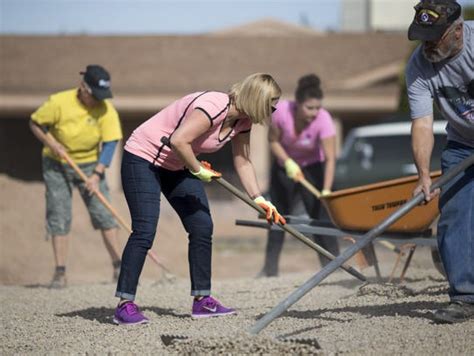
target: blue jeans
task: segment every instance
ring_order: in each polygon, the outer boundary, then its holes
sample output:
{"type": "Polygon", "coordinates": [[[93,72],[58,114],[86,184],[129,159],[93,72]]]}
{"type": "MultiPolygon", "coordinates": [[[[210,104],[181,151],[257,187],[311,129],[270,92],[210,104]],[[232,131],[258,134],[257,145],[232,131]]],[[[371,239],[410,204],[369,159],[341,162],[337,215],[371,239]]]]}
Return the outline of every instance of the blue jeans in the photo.
{"type": "MultiPolygon", "coordinates": [[[[471,166],[449,182],[442,188],[439,203],[439,208],[441,213],[438,225],[438,245],[440,253],[450,286],[449,294],[451,301],[461,301],[474,304],[474,166],[471,166]]],[[[443,173],[469,156],[474,154],[474,148],[463,145],[453,141],[449,141],[442,154],[441,163],[443,173]]]]}
{"type": "Polygon", "coordinates": [[[160,210],[160,197],[162,192],[180,218],[189,237],[188,255],[191,283],[191,295],[210,295],[211,283],[211,261],[213,225],[203,183],[187,170],[172,171],[156,166],[141,158],[124,150],[121,169],[122,183],[124,192],[130,212],[132,221],[132,233],[129,238],[123,253],[121,270],[118,282],[116,296],[126,299],[134,300],[140,275],[144,264],[147,252],[152,246],[156,231],[160,210]]]}

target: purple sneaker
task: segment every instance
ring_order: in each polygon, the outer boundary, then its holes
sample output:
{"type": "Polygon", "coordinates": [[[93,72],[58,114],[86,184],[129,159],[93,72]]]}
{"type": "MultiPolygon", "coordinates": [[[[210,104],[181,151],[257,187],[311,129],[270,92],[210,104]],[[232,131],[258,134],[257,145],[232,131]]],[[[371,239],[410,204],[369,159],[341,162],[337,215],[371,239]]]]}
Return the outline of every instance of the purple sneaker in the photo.
{"type": "Polygon", "coordinates": [[[139,310],[138,306],[134,303],[132,301],[128,301],[121,305],[116,308],[113,321],[117,324],[131,325],[138,324],[148,323],[149,319],[142,314],[139,310]]]}
{"type": "Polygon", "coordinates": [[[218,316],[236,314],[235,309],[225,307],[217,300],[210,296],[207,296],[198,301],[199,300],[194,300],[192,310],[192,318],[204,318],[218,316]]]}

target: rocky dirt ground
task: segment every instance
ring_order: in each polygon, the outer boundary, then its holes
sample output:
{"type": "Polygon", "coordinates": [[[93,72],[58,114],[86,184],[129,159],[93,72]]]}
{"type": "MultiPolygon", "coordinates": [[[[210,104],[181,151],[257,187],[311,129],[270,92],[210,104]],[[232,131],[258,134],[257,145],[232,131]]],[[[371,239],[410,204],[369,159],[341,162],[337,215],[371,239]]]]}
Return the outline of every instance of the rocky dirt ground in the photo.
{"type": "Polygon", "coordinates": [[[456,325],[438,325],[433,323],[432,311],[446,303],[446,284],[433,268],[410,268],[408,279],[404,285],[361,284],[343,272],[335,273],[262,331],[257,337],[247,332],[255,322],[311,275],[310,273],[290,273],[278,278],[258,279],[251,278],[219,279],[214,282],[215,295],[224,303],[238,309],[238,315],[194,321],[190,316],[189,282],[181,277],[171,281],[141,281],[138,301],[144,312],[151,320],[150,324],[137,326],[116,326],[111,322],[116,301],[112,297],[115,285],[108,283],[76,285],[63,290],[52,290],[37,286],[0,286],[2,311],[1,316],[0,353],[4,355],[23,354],[179,354],[193,355],[224,354],[330,354],[373,355],[385,354],[398,355],[472,355],[474,351],[474,321],[456,325]]]}
{"type": "MultiPolygon", "coordinates": [[[[297,241],[287,240],[281,262],[281,276],[277,278],[259,279],[254,278],[262,265],[265,231],[234,226],[235,218],[254,218],[255,214],[240,202],[212,202],[212,211],[216,222],[213,261],[213,289],[216,297],[225,304],[238,309],[238,315],[206,320],[193,320],[190,316],[191,303],[186,258],[186,238],[174,213],[164,204],[157,240],[154,249],[173,274],[171,281],[151,262],[147,262],[140,284],[137,302],[151,321],[148,325],[130,327],[116,326],[111,322],[116,300],[113,296],[116,285],[110,282],[111,270],[107,255],[98,235],[91,229],[80,198],[75,195],[73,228],[68,270],[70,286],[63,290],[50,290],[45,287],[51,276],[53,261],[50,243],[44,241],[43,221],[44,213],[43,188],[41,183],[24,183],[0,176],[0,187],[4,196],[0,203],[1,229],[0,292],[1,313],[0,354],[200,354],[335,354],[372,355],[386,354],[441,355],[474,355],[474,321],[456,325],[438,325],[433,323],[432,312],[447,302],[447,282],[434,268],[427,248],[417,250],[403,285],[385,285],[374,283],[363,285],[344,272],[336,272],[256,336],[249,335],[248,329],[260,318],[312,275],[319,267],[315,254],[297,241]]],[[[394,254],[378,246],[377,253],[382,262],[382,274],[387,277],[395,261],[394,254]]],[[[114,204],[123,216],[128,217],[121,193],[113,193],[114,204]]],[[[374,281],[373,267],[363,270],[374,281]]],[[[126,237],[121,231],[121,240],[125,243],[126,237]]]]}

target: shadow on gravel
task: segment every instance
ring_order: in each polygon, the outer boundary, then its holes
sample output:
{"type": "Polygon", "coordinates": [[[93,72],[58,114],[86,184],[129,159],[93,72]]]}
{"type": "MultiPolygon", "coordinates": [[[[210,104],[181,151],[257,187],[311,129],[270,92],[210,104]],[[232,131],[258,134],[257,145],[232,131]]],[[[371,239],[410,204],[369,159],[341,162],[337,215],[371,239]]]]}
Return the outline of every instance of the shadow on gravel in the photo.
{"type": "Polygon", "coordinates": [[[34,289],[41,289],[39,288],[49,289],[49,285],[45,284],[32,284],[28,285],[24,285],[23,287],[25,288],[34,289]]]}
{"type": "Polygon", "coordinates": [[[283,334],[278,336],[277,339],[285,339],[290,338],[296,336],[305,332],[311,331],[322,328],[322,325],[318,325],[318,326],[307,327],[299,330],[294,331],[290,333],[283,334]]]}
{"type": "Polygon", "coordinates": [[[96,321],[101,322],[99,323],[109,324],[113,323],[113,317],[115,310],[114,308],[110,308],[100,307],[101,308],[94,307],[62,314],[56,314],[56,316],[61,317],[79,317],[83,318],[87,320],[96,321]]]}
{"type": "MultiPolygon", "coordinates": [[[[422,318],[434,321],[433,314],[430,312],[421,310],[433,310],[445,307],[446,303],[422,301],[423,302],[405,302],[379,305],[375,305],[348,307],[307,311],[290,311],[282,314],[283,317],[291,317],[299,319],[319,319],[328,321],[347,322],[348,320],[347,315],[341,318],[327,317],[323,314],[330,313],[353,313],[372,317],[389,316],[406,316],[412,318],[422,318]]],[[[260,314],[255,319],[259,319],[266,314],[260,314]]]]}
{"type": "Polygon", "coordinates": [[[440,283],[444,282],[447,284],[446,278],[442,277],[443,276],[438,277],[426,276],[428,277],[417,278],[409,277],[409,276],[404,278],[404,283],[411,283],[427,281],[439,282],[440,283]]]}
{"type": "MultiPolygon", "coordinates": [[[[326,286],[338,286],[343,287],[347,289],[354,289],[361,286],[364,282],[358,280],[354,278],[355,279],[349,279],[332,282],[323,282],[322,281],[321,286],[325,285],[326,286]]],[[[371,282],[373,279],[374,283],[376,280],[375,278],[367,278],[367,282],[371,282]]]]}
{"type": "MultiPolygon", "coordinates": [[[[113,317],[115,310],[114,308],[96,307],[93,307],[85,309],[61,314],[56,314],[56,316],[61,317],[80,317],[84,319],[93,321],[97,321],[104,324],[109,324],[113,323],[113,317]]],[[[171,316],[179,318],[186,318],[190,315],[182,314],[178,314],[174,313],[171,309],[166,309],[155,307],[142,307],[141,310],[144,311],[150,311],[160,316],[171,316]]]]}
{"type": "Polygon", "coordinates": [[[172,311],[172,309],[167,309],[156,307],[142,307],[141,309],[144,311],[150,311],[158,315],[159,316],[172,316],[178,318],[190,318],[190,313],[186,314],[178,314],[172,311]]]}

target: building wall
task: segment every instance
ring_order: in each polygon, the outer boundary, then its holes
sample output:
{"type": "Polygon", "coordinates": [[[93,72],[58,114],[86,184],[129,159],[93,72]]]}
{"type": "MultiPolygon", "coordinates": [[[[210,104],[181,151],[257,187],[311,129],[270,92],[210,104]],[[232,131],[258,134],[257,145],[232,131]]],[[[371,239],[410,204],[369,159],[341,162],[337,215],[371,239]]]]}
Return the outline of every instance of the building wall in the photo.
{"type": "Polygon", "coordinates": [[[352,32],[379,31],[406,31],[413,18],[414,14],[413,7],[420,1],[414,0],[342,0],[342,19],[341,27],[343,31],[352,32]]]}
{"type": "Polygon", "coordinates": [[[414,17],[414,11],[413,7],[420,1],[414,0],[372,0],[370,10],[370,22],[372,30],[380,31],[406,31],[414,17]]]}
{"type": "Polygon", "coordinates": [[[341,30],[347,32],[365,32],[368,30],[369,22],[369,0],[342,0],[341,23],[341,30]]]}

